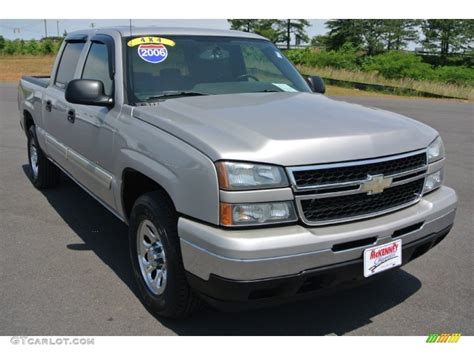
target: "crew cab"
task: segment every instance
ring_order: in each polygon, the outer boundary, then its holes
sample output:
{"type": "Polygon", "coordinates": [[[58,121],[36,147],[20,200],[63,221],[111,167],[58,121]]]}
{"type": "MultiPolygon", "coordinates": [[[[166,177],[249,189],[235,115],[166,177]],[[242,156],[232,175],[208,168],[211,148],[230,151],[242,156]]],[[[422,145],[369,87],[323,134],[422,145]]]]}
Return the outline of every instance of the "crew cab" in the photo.
{"type": "Polygon", "coordinates": [[[41,189],[57,186],[62,171],[128,226],[131,263],[143,304],[155,315],[177,318],[189,315],[203,300],[219,308],[269,304],[317,294],[320,290],[367,279],[404,265],[439,243],[449,233],[455,218],[457,199],[455,190],[443,185],[445,160],[444,145],[437,131],[424,124],[398,114],[330,99],[324,95],[324,84],[319,77],[303,77],[272,42],[256,34],[234,31],[152,27],[148,28],[122,27],[71,32],[65,39],[49,77],[23,77],[19,83],[18,100],[22,127],[26,134],[32,184],[41,189]]]}

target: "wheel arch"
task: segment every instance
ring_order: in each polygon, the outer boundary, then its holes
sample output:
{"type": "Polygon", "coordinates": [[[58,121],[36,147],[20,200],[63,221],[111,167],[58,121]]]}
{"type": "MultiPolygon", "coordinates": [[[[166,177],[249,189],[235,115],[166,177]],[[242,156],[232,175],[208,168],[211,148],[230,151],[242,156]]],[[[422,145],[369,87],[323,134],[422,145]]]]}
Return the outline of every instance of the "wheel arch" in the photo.
{"type": "Polygon", "coordinates": [[[157,191],[163,191],[173,205],[175,207],[172,197],[165,187],[147,174],[142,172],[141,171],[131,167],[127,167],[122,171],[121,180],[121,185],[120,189],[121,203],[124,217],[128,220],[133,206],[138,197],[148,192],[157,191]]]}
{"type": "Polygon", "coordinates": [[[29,128],[33,125],[35,125],[35,121],[34,120],[33,115],[29,110],[25,109],[23,110],[22,121],[22,126],[26,134],[28,133],[29,128]]]}

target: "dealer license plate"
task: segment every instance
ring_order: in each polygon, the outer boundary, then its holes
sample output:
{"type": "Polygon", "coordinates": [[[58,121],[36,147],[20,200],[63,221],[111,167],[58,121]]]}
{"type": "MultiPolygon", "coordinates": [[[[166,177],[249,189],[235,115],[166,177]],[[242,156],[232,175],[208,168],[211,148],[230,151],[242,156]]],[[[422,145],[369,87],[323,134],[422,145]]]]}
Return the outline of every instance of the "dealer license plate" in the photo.
{"type": "Polygon", "coordinates": [[[364,250],[364,276],[369,277],[385,270],[393,268],[402,264],[402,242],[400,239],[389,243],[364,250]]]}

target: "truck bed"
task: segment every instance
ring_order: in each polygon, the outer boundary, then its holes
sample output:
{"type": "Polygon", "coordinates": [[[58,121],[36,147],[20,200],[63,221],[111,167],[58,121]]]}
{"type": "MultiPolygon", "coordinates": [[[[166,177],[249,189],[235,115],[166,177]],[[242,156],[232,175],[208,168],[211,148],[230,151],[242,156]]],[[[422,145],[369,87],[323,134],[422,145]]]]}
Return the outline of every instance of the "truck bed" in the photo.
{"type": "Polygon", "coordinates": [[[42,87],[45,88],[49,85],[50,77],[51,76],[23,76],[22,79],[23,80],[42,87]]]}

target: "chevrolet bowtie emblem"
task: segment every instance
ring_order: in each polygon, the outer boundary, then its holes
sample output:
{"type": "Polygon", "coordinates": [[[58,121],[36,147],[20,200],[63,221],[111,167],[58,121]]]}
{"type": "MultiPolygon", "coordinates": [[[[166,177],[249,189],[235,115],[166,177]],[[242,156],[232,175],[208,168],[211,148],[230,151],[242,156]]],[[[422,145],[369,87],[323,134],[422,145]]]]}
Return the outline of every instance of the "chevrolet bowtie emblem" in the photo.
{"type": "Polygon", "coordinates": [[[379,175],[368,175],[366,180],[361,186],[362,191],[367,193],[369,195],[381,193],[385,190],[383,189],[390,187],[392,184],[392,178],[383,178],[385,177],[381,174],[379,175]]]}

